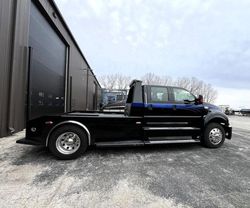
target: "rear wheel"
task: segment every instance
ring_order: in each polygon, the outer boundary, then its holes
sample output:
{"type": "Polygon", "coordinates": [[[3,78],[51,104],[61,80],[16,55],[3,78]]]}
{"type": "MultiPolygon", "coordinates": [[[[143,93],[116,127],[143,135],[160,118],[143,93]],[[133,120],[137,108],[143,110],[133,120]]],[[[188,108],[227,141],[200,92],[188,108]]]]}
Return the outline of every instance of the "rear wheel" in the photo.
{"type": "Polygon", "coordinates": [[[205,130],[203,139],[202,143],[207,147],[212,148],[216,148],[221,147],[225,140],[225,131],[222,125],[218,123],[211,123],[209,124],[208,124],[205,130]]]}
{"type": "Polygon", "coordinates": [[[83,153],[86,151],[88,144],[87,136],[86,135],[81,128],[78,127],[73,125],[67,125],[60,127],[53,132],[50,137],[49,144],[49,150],[57,157],[61,159],[73,159],[78,157],[83,153]]]}

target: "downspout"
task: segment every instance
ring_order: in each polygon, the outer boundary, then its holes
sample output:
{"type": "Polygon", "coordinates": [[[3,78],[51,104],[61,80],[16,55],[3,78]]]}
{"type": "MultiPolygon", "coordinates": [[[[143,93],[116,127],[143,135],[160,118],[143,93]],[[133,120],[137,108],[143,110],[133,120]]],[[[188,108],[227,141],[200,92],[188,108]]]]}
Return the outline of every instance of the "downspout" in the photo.
{"type": "Polygon", "coordinates": [[[89,80],[89,68],[87,68],[87,81],[86,94],[86,112],[88,109],[88,88],[89,82],[88,84],[89,80]]]}

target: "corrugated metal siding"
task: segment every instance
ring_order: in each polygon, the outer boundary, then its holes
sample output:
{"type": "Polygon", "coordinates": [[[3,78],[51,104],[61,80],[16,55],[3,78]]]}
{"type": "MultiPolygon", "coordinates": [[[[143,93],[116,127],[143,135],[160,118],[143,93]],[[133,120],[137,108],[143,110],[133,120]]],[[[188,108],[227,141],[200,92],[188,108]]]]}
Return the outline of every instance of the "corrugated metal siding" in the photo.
{"type": "Polygon", "coordinates": [[[93,87],[94,83],[92,82],[94,81],[93,78],[91,71],[89,71],[88,78],[88,85],[87,100],[87,110],[93,110],[93,96],[94,92],[93,87]]]}
{"type": "Polygon", "coordinates": [[[0,3],[1,14],[0,35],[1,35],[0,42],[1,49],[0,54],[0,60],[1,65],[0,72],[0,98],[1,96],[0,105],[0,120],[1,118],[0,127],[0,136],[6,136],[9,132],[9,127],[13,127],[17,130],[21,130],[24,126],[24,117],[23,108],[24,102],[23,97],[24,91],[23,82],[24,84],[23,76],[23,72],[26,67],[24,63],[26,61],[24,53],[25,49],[27,46],[27,27],[25,27],[25,22],[28,26],[27,20],[24,19],[27,15],[27,11],[23,9],[29,5],[26,0],[8,0],[10,1],[1,0],[0,3]]]}
{"type": "Polygon", "coordinates": [[[0,3],[0,49],[1,47],[0,54],[0,64],[1,62],[0,69],[0,136],[6,135],[7,130],[7,126],[8,110],[9,90],[8,81],[10,76],[10,72],[9,67],[10,69],[11,48],[11,44],[12,40],[11,40],[13,29],[12,27],[14,10],[14,1],[9,1],[1,0],[0,3]]]}
{"type": "Polygon", "coordinates": [[[101,97],[101,89],[99,84],[92,70],[89,70],[88,77],[88,91],[87,106],[87,110],[95,110],[99,109],[99,105],[101,97]],[[98,88],[96,89],[95,90],[95,85],[98,88]],[[95,98],[95,102],[94,100],[95,98]]]}
{"type": "Polygon", "coordinates": [[[26,110],[25,112],[26,94],[27,65],[28,43],[28,36],[29,16],[30,4],[30,0],[16,0],[16,8],[14,26],[13,50],[12,53],[11,77],[10,82],[10,93],[9,114],[9,118],[8,127],[13,128],[17,131],[22,130],[25,126],[25,120],[26,110]]]}

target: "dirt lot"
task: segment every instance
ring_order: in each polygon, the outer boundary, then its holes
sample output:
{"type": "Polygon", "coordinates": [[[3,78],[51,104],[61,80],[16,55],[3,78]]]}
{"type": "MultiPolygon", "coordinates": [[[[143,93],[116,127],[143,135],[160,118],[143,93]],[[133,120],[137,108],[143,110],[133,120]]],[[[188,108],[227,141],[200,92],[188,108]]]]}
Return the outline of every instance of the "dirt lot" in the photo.
{"type": "Polygon", "coordinates": [[[242,117],[229,117],[234,128],[233,138],[231,141],[227,140],[221,149],[205,149],[198,144],[187,144],[169,145],[149,147],[92,149],[79,159],[71,161],[64,161],[56,160],[45,148],[21,145],[15,143],[15,139],[25,136],[23,132],[7,138],[0,138],[0,207],[88,207],[94,207],[99,208],[110,207],[150,207],[154,208],[167,207],[243,207],[250,207],[250,118],[242,117]]]}

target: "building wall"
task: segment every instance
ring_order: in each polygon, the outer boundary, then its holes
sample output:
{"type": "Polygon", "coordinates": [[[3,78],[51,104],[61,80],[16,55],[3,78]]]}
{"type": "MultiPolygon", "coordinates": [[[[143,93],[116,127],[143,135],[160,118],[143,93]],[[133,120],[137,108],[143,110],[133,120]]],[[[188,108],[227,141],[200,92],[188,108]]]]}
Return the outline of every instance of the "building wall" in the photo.
{"type": "Polygon", "coordinates": [[[97,103],[101,100],[99,99],[101,96],[101,89],[98,85],[97,81],[92,71],[90,70],[88,75],[88,79],[89,77],[87,84],[88,82],[88,91],[86,101],[87,99],[87,104],[86,109],[89,110],[94,110],[99,108],[99,103],[97,103]],[[97,90],[96,88],[97,86],[97,90]]]}
{"type": "MultiPolygon", "coordinates": [[[[22,130],[25,126],[26,115],[27,75],[28,61],[29,24],[31,0],[0,0],[0,48],[5,50],[0,50],[0,61],[1,65],[0,72],[0,137],[7,135],[13,130],[17,131],[22,130]]],[[[65,42],[68,47],[67,53],[66,82],[66,91],[65,93],[67,100],[65,111],[82,110],[95,110],[97,106],[93,106],[93,87],[95,82],[98,87],[97,93],[100,91],[100,86],[93,73],[92,70],[88,70],[90,67],[68,28],[53,0],[37,0],[32,2],[34,2],[58,34],[65,42]]]]}
{"type": "Polygon", "coordinates": [[[3,50],[0,50],[0,64],[1,62],[0,68],[1,66],[0,75],[0,128],[0,137],[2,132],[7,128],[8,111],[9,89],[10,69],[9,71],[10,67],[11,51],[11,47],[12,39],[13,28],[11,25],[13,24],[13,20],[14,6],[13,1],[7,1],[1,0],[0,3],[0,48],[3,50]],[[8,24],[3,24],[3,22],[5,22],[8,24]]]}
{"type": "Polygon", "coordinates": [[[10,129],[14,128],[18,130],[22,129],[24,127],[25,115],[26,86],[27,56],[27,51],[28,37],[27,35],[29,18],[27,14],[29,10],[29,0],[8,0],[10,1],[1,0],[0,3],[0,19],[1,23],[0,36],[0,48],[4,50],[0,50],[0,61],[1,65],[0,72],[0,84],[1,82],[0,91],[0,117],[1,121],[0,125],[0,136],[6,135],[10,129]]]}

